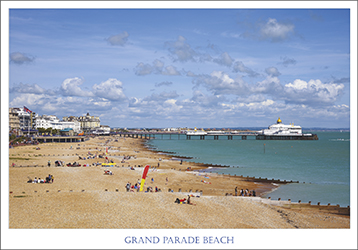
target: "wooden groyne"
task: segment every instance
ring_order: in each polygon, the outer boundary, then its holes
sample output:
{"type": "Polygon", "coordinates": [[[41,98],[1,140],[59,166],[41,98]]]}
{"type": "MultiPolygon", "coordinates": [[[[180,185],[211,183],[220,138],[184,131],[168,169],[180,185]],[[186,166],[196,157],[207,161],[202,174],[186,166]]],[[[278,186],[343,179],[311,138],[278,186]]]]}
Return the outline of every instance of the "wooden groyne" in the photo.
{"type": "MultiPolygon", "coordinates": [[[[259,202],[275,206],[280,207],[291,209],[313,209],[334,214],[341,215],[350,216],[350,206],[342,207],[338,204],[332,206],[329,202],[327,205],[323,205],[319,202],[316,204],[312,204],[311,201],[304,203],[303,204],[300,200],[296,202],[292,202],[291,199],[286,200],[282,200],[279,198],[276,200],[272,200],[271,197],[265,198],[249,196],[234,196],[235,198],[242,199],[249,199],[256,202],[259,202]]],[[[197,197],[203,197],[203,190],[197,189],[186,189],[178,188],[175,190],[172,188],[168,188],[167,192],[172,193],[179,193],[182,195],[193,195],[197,197]]],[[[84,193],[89,191],[84,189],[78,190],[71,189],[67,190],[55,189],[57,190],[46,189],[41,191],[34,190],[33,192],[37,195],[41,193],[45,194],[54,193],[84,193]]],[[[31,196],[31,192],[27,191],[27,192],[23,191],[18,193],[11,191],[9,193],[10,198],[22,198],[31,196]]],[[[120,194],[119,187],[112,190],[106,188],[101,191],[106,192],[115,192],[120,194]]],[[[165,191],[166,190],[160,191],[158,193],[165,191]]],[[[126,191],[123,190],[122,193],[126,191]]]]}

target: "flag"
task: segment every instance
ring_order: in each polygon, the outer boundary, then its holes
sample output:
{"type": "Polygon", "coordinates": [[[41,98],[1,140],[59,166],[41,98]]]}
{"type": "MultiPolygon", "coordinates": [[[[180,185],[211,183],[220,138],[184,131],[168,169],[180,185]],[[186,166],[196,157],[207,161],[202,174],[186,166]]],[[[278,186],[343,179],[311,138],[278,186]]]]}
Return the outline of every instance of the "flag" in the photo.
{"type": "Polygon", "coordinates": [[[148,171],[150,167],[149,165],[146,165],[143,172],[141,183],[140,187],[140,191],[143,191],[143,187],[145,182],[145,178],[146,178],[148,171]]]}
{"type": "Polygon", "coordinates": [[[31,109],[30,111],[25,105],[24,107],[24,111],[28,113],[32,113],[31,109]]]}
{"type": "Polygon", "coordinates": [[[106,156],[108,153],[108,147],[106,147],[106,156]]]}

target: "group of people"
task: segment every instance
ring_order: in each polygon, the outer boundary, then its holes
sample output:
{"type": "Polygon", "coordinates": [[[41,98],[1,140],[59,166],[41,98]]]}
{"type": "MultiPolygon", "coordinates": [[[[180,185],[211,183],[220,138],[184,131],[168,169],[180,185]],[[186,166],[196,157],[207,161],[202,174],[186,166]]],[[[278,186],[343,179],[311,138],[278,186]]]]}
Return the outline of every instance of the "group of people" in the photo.
{"type": "Polygon", "coordinates": [[[35,177],[33,181],[32,179],[28,177],[29,178],[28,183],[53,183],[54,181],[54,176],[50,174],[45,178],[45,181],[44,179],[35,177]]]}
{"type": "Polygon", "coordinates": [[[157,192],[161,192],[161,189],[156,186],[155,185],[154,191],[153,190],[153,189],[150,185],[148,188],[147,186],[147,191],[145,192],[157,192]]]}
{"type": "Polygon", "coordinates": [[[122,158],[121,163],[125,163],[125,160],[127,160],[131,159],[132,156],[128,156],[130,155],[126,156],[123,156],[123,160],[122,158]]]}
{"type": "Polygon", "coordinates": [[[138,182],[133,185],[128,181],[126,185],[125,186],[127,192],[131,192],[129,191],[133,192],[137,191],[138,192],[140,188],[140,182],[138,178],[138,182]]]}
{"type": "Polygon", "coordinates": [[[113,175],[112,171],[108,170],[104,170],[104,174],[107,175],[113,175]]]}
{"type": "MultiPolygon", "coordinates": [[[[128,181],[126,185],[125,186],[126,191],[129,192],[139,192],[141,183],[141,182],[138,178],[138,181],[133,185],[128,181]]],[[[147,187],[145,192],[161,192],[161,189],[156,186],[155,186],[154,190],[150,185],[149,187],[147,187]]]]}
{"type": "Polygon", "coordinates": [[[87,157],[83,157],[79,156],[79,160],[95,159],[97,158],[97,155],[90,155],[87,157]]]}
{"type": "Polygon", "coordinates": [[[239,188],[235,187],[235,196],[254,196],[254,197],[256,196],[256,192],[255,190],[251,190],[251,191],[248,189],[241,189],[239,193],[238,194],[238,189],[239,188]]]}
{"type": "Polygon", "coordinates": [[[55,166],[65,166],[65,161],[62,161],[59,160],[55,161],[55,166]]]}
{"type": "Polygon", "coordinates": [[[196,204],[191,202],[191,195],[187,195],[189,196],[186,198],[181,199],[177,198],[175,201],[175,203],[182,204],[196,205],[196,204]]]}

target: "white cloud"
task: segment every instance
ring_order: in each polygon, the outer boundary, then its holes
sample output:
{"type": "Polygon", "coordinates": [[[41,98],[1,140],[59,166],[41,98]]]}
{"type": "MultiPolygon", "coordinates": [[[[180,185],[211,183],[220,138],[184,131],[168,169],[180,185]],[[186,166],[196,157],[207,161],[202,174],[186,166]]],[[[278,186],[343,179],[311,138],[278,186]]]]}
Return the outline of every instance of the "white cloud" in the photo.
{"type": "Polygon", "coordinates": [[[176,69],[174,66],[167,66],[161,73],[161,74],[166,75],[180,75],[180,74],[176,69]]]}
{"type": "Polygon", "coordinates": [[[225,37],[234,38],[240,38],[240,34],[231,32],[223,32],[222,31],[221,36],[225,37]]]}
{"type": "Polygon", "coordinates": [[[128,40],[129,35],[128,32],[125,31],[121,33],[120,34],[109,37],[107,40],[111,45],[117,45],[124,46],[125,44],[128,40]]]}
{"type": "Polygon", "coordinates": [[[141,62],[139,63],[138,63],[135,69],[133,70],[135,70],[135,74],[139,76],[148,75],[152,73],[153,71],[153,67],[149,64],[145,64],[141,62]]]}
{"type": "Polygon", "coordinates": [[[136,118],[157,116],[164,117],[168,117],[179,114],[182,106],[177,104],[177,98],[180,96],[174,90],[170,92],[152,93],[151,95],[143,98],[130,98],[128,114],[130,117],[135,116],[136,118]]]}
{"type": "Polygon", "coordinates": [[[34,85],[20,83],[17,87],[16,84],[14,87],[10,89],[10,94],[11,92],[24,93],[42,94],[43,94],[47,91],[46,90],[42,88],[38,85],[36,84],[32,84],[34,85]]]}
{"type": "Polygon", "coordinates": [[[37,105],[41,104],[41,100],[45,97],[45,95],[41,95],[35,94],[25,93],[27,94],[22,94],[18,96],[17,96],[9,103],[10,107],[23,107],[24,105],[28,107],[31,110],[36,112],[34,107],[39,106],[37,105]]]}
{"type": "Polygon", "coordinates": [[[286,97],[286,101],[295,103],[296,102],[300,102],[306,104],[311,104],[322,105],[333,104],[343,92],[344,84],[328,83],[322,83],[319,79],[315,80],[311,80],[307,82],[299,79],[296,79],[293,83],[289,83],[284,86],[284,89],[286,97]]]}
{"type": "Polygon", "coordinates": [[[235,81],[229,77],[229,75],[221,71],[213,71],[211,74],[212,77],[215,77],[221,80],[221,83],[224,85],[229,85],[234,83],[235,81]]]}
{"type": "Polygon", "coordinates": [[[104,98],[113,101],[123,101],[127,99],[124,93],[123,94],[122,82],[116,79],[112,78],[111,78],[106,81],[98,85],[96,84],[93,85],[93,93],[98,97],[104,98]]]}
{"type": "Polygon", "coordinates": [[[10,62],[13,63],[21,65],[22,64],[26,63],[30,63],[34,61],[36,59],[33,56],[29,55],[19,52],[14,52],[10,54],[10,62]]]}
{"type": "Polygon", "coordinates": [[[281,74],[276,67],[268,67],[270,68],[266,68],[265,71],[269,76],[273,76],[276,77],[280,75],[281,75],[281,74]]]}
{"type": "Polygon", "coordinates": [[[237,95],[244,95],[248,93],[249,89],[248,85],[241,77],[237,77],[234,81],[228,74],[221,71],[214,71],[209,75],[201,75],[195,78],[194,82],[197,86],[202,85],[211,92],[215,95],[228,95],[232,94],[237,95]]]}
{"type": "Polygon", "coordinates": [[[73,78],[68,78],[63,81],[61,85],[60,90],[63,95],[74,96],[92,96],[92,93],[85,91],[82,90],[79,86],[83,84],[84,80],[77,77],[73,78]]]}
{"type": "Polygon", "coordinates": [[[276,19],[270,18],[269,19],[261,28],[260,31],[260,38],[262,39],[266,39],[270,40],[274,42],[281,41],[287,39],[292,32],[293,32],[295,28],[293,24],[286,23],[279,23],[276,19]]]}
{"type": "Polygon", "coordinates": [[[175,42],[168,42],[166,43],[169,48],[170,53],[175,56],[175,60],[177,60],[182,62],[191,61],[189,60],[195,61],[194,58],[197,54],[191,47],[190,45],[186,43],[186,39],[182,36],[179,36],[175,42]]]}
{"type": "Polygon", "coordinates": [[[145,64],[141,62],[137,64],[136,68],[134,70],[136,75],[140,76],[152,74],[153,73],[165,75],[180,75],[180,72],[176,70],[176,69],[173,65],[167,66],[163,69],[164,65],[165,64],[161,61],[157,59],[151,64],[153,65],[147,64],[145,64]]]}
{"type": "Polygon", "coordinates": [[[256,83],[251,89],[252,92],[255,93],[261,93],[270,94],[276,97],[281,95],[283,87],[282,86],[280,83],[280,82],[279,78],[271,75],[269,75],[262,81],[256,83]]]}
{"type": "Polygon", "coordinates": [[[173,84],[173,82],[165,81],[163,82],[157,83],[156,82],[155,87],[165,86],[169,86],[173,84]]]}
{"type": "Polygon", "coordinates": [[[181,105],[177,105],[177,100],[173,99],[169,99],[167,100],[163,103],[163,107],[166,111],[170,111],[167,113],[170,115],[173,115],[169,113],[176,112],[180,112],[180,111],[182,107],[181,105]]]}
{"type": "Polygon", "coordinates": [[[154,70],[158,71],[156,72],[161,72],[164,66],[164,63],[161,61],[157,59],[152,63],[154,70]]]}
{"type": "Polygon", "coordinates": [[[232,64],[234,60],[233,60],[227,52],[225,52],[221,54],[219,58],[212,60],[216,63],[220,65],[222,65],[230,67],[232,64]]]}
{"type": "Polygon", "coordinates": [[[302,80],[298,79],[297,79],[292,83],[294,84],[290,83],[285,85],[285,87],[289,89],[290,88],[297,90],[307,89],[308,83],[302,80]]]}
{"type": "Polygon", "coordinates": [[[290,65],[294,65],[298,62],[294,59],[293,58],[289,58],[285,56],[286,57],[281,58],[283,61],[277,64],[281,64],[285,67],[289,66],[290,65]]]}
{"type": "Polygon", "coordinates": [[[218,95],[207,95],[200,91],[196,90],[193,93],[193,95],[189,102],[186,103],[189,104],[189,108],[194,105],[194,106],[196,110],[201,109],[205,112],[206,109],[209,108],[213,108],[213,110],[211,111],[215,112],[215,108],[221,107],[221,103],[227,100],[226,99],[224,96],[218,95]]]}
{"type": "Polygon", "coordinates": [[[268,99],[267,100],[260,102],[254,102],[246,104],[243,104],[246,106],[251,108],[252,109],[262,109],[268,106],[270,106],[276,103],[272,100],[268,99]]]}
{"type": "Polygon", "coordinates": [[[186,75],[187,76],[192,77],[196,77],[199,76],[194,73],[190,71],[188,71],[186,75]]]}
{"type": "Polygon", "coordinates": [[[233,72],[234,72],[238,73],[236,72],[246,73],[251,77],[255,77],[259,76],[259,74],[251,69],[247,67],[243,64],[244,63],[240,61],[236,61],[233,66],[233,72]]]}

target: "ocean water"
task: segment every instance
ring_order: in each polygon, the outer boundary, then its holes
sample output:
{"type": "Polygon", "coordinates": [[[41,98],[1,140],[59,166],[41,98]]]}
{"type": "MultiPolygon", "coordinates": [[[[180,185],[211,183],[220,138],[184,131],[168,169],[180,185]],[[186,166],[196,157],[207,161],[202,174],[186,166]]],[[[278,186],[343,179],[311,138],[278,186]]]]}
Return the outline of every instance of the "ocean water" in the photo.
{"type": "Polygon", "coordinates": [[[293,203],[299,201],[316,203],[346,206],[350,205],[350,132],[315,132],[320,140],[313,141],[273,140],[255,140],[253,136],[241,141],[241,137],[234,137],[233,141],[224,136],[219,137],[219,141],[207,136],[205,140],[200,140],[198,136],[187,141],[185,135],[160,136],[147,142],[149,146],[161,151],[173,152],[178,156],[194,157],[186,161],[231,166],[226,168],[214,168],[210,171],[224,174],[250,176],[274,179],[299,181],[300,182],[280,186],[279,188],[265,196],[274,199],[280,198],[284,200],[291,199],[293,203]]]}

